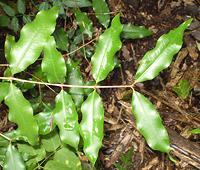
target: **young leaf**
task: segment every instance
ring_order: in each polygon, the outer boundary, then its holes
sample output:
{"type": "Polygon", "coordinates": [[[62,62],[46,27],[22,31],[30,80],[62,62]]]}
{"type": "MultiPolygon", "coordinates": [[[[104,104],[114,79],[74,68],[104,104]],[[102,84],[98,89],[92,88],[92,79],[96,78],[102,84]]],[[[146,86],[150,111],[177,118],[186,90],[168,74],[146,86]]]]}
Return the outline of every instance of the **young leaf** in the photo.
{"type": "Polygon", "coordinates": [[[44,47],[44,57],[42,61],[41,67],[43,72],[46,73],[47,78],[49,83],[64,83],[67,69],[65,63],[65,61],[62,55],[56,48],[56,43],[53,36],[50,36],[46,43],[44,47]]]}
{"type": "Polygon", "coordinates": [[[93,76],[97,83],[105,79],[109,73],[110,72],[114,69],[114,56],[116,52],[120,49],[122,44],[120,40],[120,35],[122,31],[122,25],[120,22],[120,15],[118,14],[112,21],[111,27],[104,32],[99,38],[99,41],[96,48],[95,53],[92,57],[91,59],[92,65],[92,72],[93,76]]]}
{"type": "Polygon", "coordinates": [[[56,152],[53,158],[53,160],[49,160],[46,164],[44,168],[44,170],[79,170],[83,169],[81,167],[81,163],[79,159],[74,153],[75,152],[73,152],[66,148],[62,148],[56,152]]]}
{"type": "Polygon", "coordinates": [[[17,0],[17,8],[19,13],[24,14],[26,10],[25,1],[26,0],[17,0]]]}
{"type": "Polygon", "coordinates": [[[88,0],[63,0],[63,4],[64,4],[69,7],[77,7],[75,8],[80,7],[90,7],[92,5],[90,1],[88,0]]]}
{"type": "Polygon", "coordinates": [[[11,35],[8,34],[6,37],[5,46],[4,44],[5,57],[8,62],[10,62],[10,57],[11,59],[10,52],[12,47],[14,46],[15,42],[15,37],[11,35]]]}
{"type": "Polygon", "coordinates": [[[11,83],[9,89],[9,91],[6,97],[5,98],[5,103],[9,108],[9,120],[17,124],[18,126],[17,133],[18,131],[19,137],[21,137],[32,145],[35,145],[38,141],[38,126],[36,121],[33,116],[33,110],[29,102],[24,97],[20,90],[11,83]]]}
{"type": "Polygon", "coordinates": [[[14,146],[11,145],[13,144],[9,144],[8,148],[7,149],[5,160],[3,167],[4,170],[24,170],[26,169],[25,166],[23,159],[22,160],[21,156],[18,151],[14,146]]]}
{"type": "Polygon", "coordinates": [[[80,9],[76,9],[75,11],[74,9],[74,13],[76,17],[76,21],[80,28],[81,32],[89,36],[90,37],[92,37],[93,28],[92,23],[92,21],[90,20],[85,12],[81,12],[80,9]]]}
{"type": "Polygon", "coordinates": [[[56,126],[54,121],[53,120],[53,111],[46,111],[48,112],[43,112],[39,113],[34,116],[38,124],[39,128],[39,134],[44,135],[46,135],[50,133],[55,127],[56,126]]]}
{"type": "Polygon", "coordinates": [[[9,91],[10,84],[5,82],[0,82],[0,104],[2,102],[8,93],[9,91]]]}
{"type": "Polygon", "coordinates": [[[54,118],[57,125],[60,131],[60,137],[62,142],[71,146],[75,148],[76,149],[78,148],[79,140],[80,139],[79,134],[78,115],[76,111],[76,108],[71,97],[68,93],[63,90],[61,90],[61,91],[56,97],[56,105],[54,111],[54,118]]]}
{"type": "Polygon", "coordinates": [[[102,144],[103,137],[104,117],[104,111],[103,104],[100,97],[96,91],[91,92],[88,97],[81,107],[82,116],[82,120],[80,124],[80,133],[83,139],[84,143],[84,152],[89,159],[92,164],[94,165],[97,159],[99,150],[101,148],[102,144]]]}
{"type": "Polygon", "coordinates": [[[129,24],[125,25],[123,25],[122,36],[121,34],[122,38],[129,39],[138,39],[146,37],[152,35],[152,31],[151,31],[147,29],[143,26],[137,26],[129,24]]]}
{"type": "Polygon", "coordinates": [[[148,99],[138,92],[134,91],[133,93],[132,100],[132,110],[133,114],[135,117],[136,121],[136,125],[141,134],[143,135],[146,140],[148,144],[152,149],[161,151],[162,152],[169,153],[170,150],[169,139],[167,132],[165,128],[162,123],[162,121],[159,114],[156,110],[154,106],[148,99]]]}
{"type": "Polygon", "coordinates": [[[136,73],[135,78],[136,82],[143,82],[147,80],[150,80],[156,77],[159,73],[161,71],[169,66],[171,62],[173,57],[180,49],[182,45],[183,41],[183,34],[192,21],[192,19],[189,19],[183,23],[177,28],[173,30],[172,30],[168,33],[161,36],[158,40],[155,48],[149,51],[145,54],[143,58],[140,62],[140,65],[136,73]]]}
{"type": "Polygon", "coordinates": [[[95,12],[95,14],[101,24],[106,28],[108,27],[110,20],[110,16],[109,11],[110,13],[107,3],[106,4],[105,0],[92,0],[93,9],[95,12]]]}
{"type": "Polygon", "coordinates": [[[177,85],[173,87],[173,91],[175,91],[180,98],[185,99],[188,97],[192,88],[190,87],[190,83],[186,80],[183,79],[181,80],[180,81],[177,85]]]}
{"type": "Polygon", "coordinates": [[[49,134],[45,136],[43,136],[41,140],[42,146],[43,147],[44,147],[47,152],[52,152],[56,151],[56,150],[61,144],[61,142],[57,131],[55,130],[53,131],[49,134]]]}
{"type": "MultiPolygon", "coordinates": [[[[67,83],[70,84],[82,85],[84,84],[83,81],[82,75],[80,70],[80,66],[79,68],[78,63],[74,62],[73,60],[69,59],[67,63],[68,74],[67,79],[67,83]]],[[[75,88],[73,87],[69,89],[69,93],[70,93],[74,101],[77,108],[80,108],[81,105],[84,100],[84,89],[80,88],[75,88]]]]}
{"type": "Polygon", "coordinates": [[[64,31],[64,28],[58,28],[60,29],[56,29],[54,33],[54,36],[56,43],[57,48],[63,51],[67,51],[68,49],[69,44],[68,41],[68,36],[67,32],[64,31]]]}
{"type": "Polygon", "coordinates": [[[53,32],[56,24],[56,19],[58,15],[58,11],[57,7],[54,7],[49,10],[39,12],[33,22],[27,24],[23,27],[21,31],[19,40],[17,41],[11,49],[11,54],[10,52],[11,57],[9,62],[12,74],[15,74],[20,72],[24,70],[30,65],[34,63],[38,58],[43,49],[43,47],[49,37],[53,32]]]}
{"type": "Polygon", "coordinates": [[[8,16],[14,17],[15,15],[15,10],[8,5],[2,2],[0,2],[0,5],[8,16]]]}
{"type": "Polygon", "coordinates": [[[197,129],[194,129],[190,132],[193,134],[200,134],[200,128],[195,128],[197,129]]]}

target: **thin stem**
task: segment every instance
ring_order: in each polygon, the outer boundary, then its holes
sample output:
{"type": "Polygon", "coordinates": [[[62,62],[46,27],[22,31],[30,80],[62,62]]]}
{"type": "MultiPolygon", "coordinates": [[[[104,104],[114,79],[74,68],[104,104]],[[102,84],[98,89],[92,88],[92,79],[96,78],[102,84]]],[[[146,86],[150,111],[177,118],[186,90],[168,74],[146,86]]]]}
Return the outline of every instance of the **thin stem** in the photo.
{"type": "Polygon", "coordinates": [[[9,141],[11,141],[11,138],[8,137],[1,133],[0,132],[0,136],[4,138],[9,141]]]}
{"type": "Polygon", "coordinates": [[[96,85],[92,86],[80,85],[62,84],[50,83],[44,82],[34,81],[21,79],[13,77],[0,77],[0,80],[15,81],[28,83],[37,84],[49,86],[56,86],[61,88],[65,87],[70,88],[74,87],[72,88],[86,88],[84,89],[89,88],[98,89],[119,88],[131,88],[133,87],[132,83],[131,85],[118,85],[102,86],[96,85]]]}
{"type": "Polygon", "coordinates": [[[8,67],[10,65],[8,64],[0,64],[0,67],[8,67]]]}

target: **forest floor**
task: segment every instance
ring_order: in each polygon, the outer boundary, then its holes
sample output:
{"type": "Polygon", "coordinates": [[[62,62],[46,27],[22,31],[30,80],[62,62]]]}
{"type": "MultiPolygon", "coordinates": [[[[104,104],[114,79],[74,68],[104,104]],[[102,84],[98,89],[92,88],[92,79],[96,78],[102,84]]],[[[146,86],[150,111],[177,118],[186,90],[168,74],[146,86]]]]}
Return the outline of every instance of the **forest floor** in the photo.
{"type": "MultiPolygon", "coordinates": [[[[123,165],[124,170],[169,170],[173,169],[190,170],[200,169],[200,136],[192,134],[191,130],[200,127],[200,61],[199,52],[196,42],[200,42],[200,2],[197,0],[178,0],[174,1],[170,0],[108,0],[109,8],[113,15],[121,10],[121,19],[122,23],[133,23],[136,25],[142,25],[153,31],[153,35],[144,39],[134,40],[124,40],[121,52],[119,54],[119,58],[121,63],[121,67],[114,70],[102,84],[103,85],[131,84],[140,60],[146,52],[154,47],[158,38],[163,34],[174,28],[187,19],[191,17],[194,19],[189,29],[184,33],[184,43],[182,48],[168,69],[164,70],[158,77],[150,81],[137,85],[136,89],[141,92],[153,102],[161,115],[163,122],[168,131],[172,149],[171,156],[178,161],[172,162],[167,155],[154,151],[148,147],[144,139],[139,133],[135,126],[135,122],[131,112],[131,107],[130,103],[132,92],[126,89],[104,89],[99,91],[103,99],[105,110],[105,114],[104,135],[103,146],[100,152],[99,162],[100,168],[109,170],[116,169],[117,164],[123,165]],[[186,80],[189,82],[191,89],[189,97],[183,100],[173,91],[173,87],[181,80],[186,80]]],[[[0,127],[0,131],[4,132],[11,128],[13,124],[9,123],[5,107],[1,106],[1,110],[5,109],[1,114],[0,127]]],[[[2,54],[4,49],[5,35],[10,30],[0,30],[0,49],[2,54]]],[[[86,68],[83,64],[81,67],[84,73],[86,68]]],[[[0,74],[2,75],[4,70],[1,67],[0,74]]],[[[1,63],[6,62],[1,59],[1,63]]]]}

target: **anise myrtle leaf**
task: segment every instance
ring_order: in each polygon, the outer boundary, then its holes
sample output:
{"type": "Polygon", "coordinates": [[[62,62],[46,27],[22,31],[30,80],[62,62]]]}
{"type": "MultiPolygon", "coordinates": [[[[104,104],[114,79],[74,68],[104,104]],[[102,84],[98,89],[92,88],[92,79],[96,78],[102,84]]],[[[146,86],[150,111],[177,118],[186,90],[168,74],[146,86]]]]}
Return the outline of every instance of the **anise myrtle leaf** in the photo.
{"type": "Polygon", "coordinates": [[[96,91],[92,91],[94,92],[91,92],[86,100],[87,101],[84,101],[81,107],[82,116],[82,120],[80,124],[80,133],[83,139],[84,143],[84,152],[92,164],[94,165],[97,159],[99,150],[101,148],[102,144],[103,137],[104,117],[104,111],[103,104],[101,98],[97,92],[96,91]]]}
{"type": "Polygon", "coordinates": [[[155,48],[154,48],[146,53],[141,61],[138,69],[136,73],[135,78],[136,82],[143,82],[147,80],[151,80],[157,76],[161,71],[169,66],[172,61],[174,55],[181,49],[183,42],[183,36],[185,29],[189,26],[193,19],[189,19],[180,25],[180,26],[166,34],[162,35],[158,40],[156,44],[155,48]]]}
{"type": "Polygon", "coordinates": [[[137,128],[142,135],[143,135],[148,144],[152,149],[167,153],[169,153],[170,149],[169,139],[167,131],[162,123],[162,121],[158,112],[155,108],[155,106],[144,96],[138,92],[134,91],[133,90],[132,101],[132,111],[134,116],[136,120],[136,124],[137,128]]]}
{"type": "Polygon", "coordinates": [[[56,23],[56,20],[58,16],[58,7],[54,7],[50,9],[45,11],[41,11],[37,14],[35,19],[31,22],[26,24],[22,29],[20,33],[20,37],[18,41],[15,43],[11,49],[10,54],[9,62],[12,74],[15,74],[25,70],[28,66],[32,64],[37,60],[41,53],[43,49],[43,47],[48,38],[54,31],[56,23]]]}
{"type": "Polygon", "coordinates": [[[10,121],[15,123],[18,125],[17,132],[19,136],[19,138],[23,138],[26,141],[33,145],[37,144],[38,140],[38,126],[36,121],[33,115],[33,110],[28,100],[25,99],[22,93],[16,86],[11,83],[9,89],[9,91],[6,97],[5,98],[5,103],[9,108],[9,113],[8,117],[10,121]]]}
{"type": "Polygon", "coordinates": [[[92,74],[97,83],[105,79],[109,73],[113,70],[115,66],[114,57],[116,52],[121,48],[122,44],[120,39],[120,35],[122,31],[122,25],[120,22],[120,16],[119,14],[115,16],[112,21],[111,27],[106,30],[102,35],[100,35],[98,43],[94,54],[91,59],[92,67],[92,74]]]}
{"type": "Polygon", "coordinates": [[[46,43],[45,42],[44,51],[44,57],[42,61],[41,67],[43,72],[46,73],[47,78],[48,82],[53,83],[64,83],[67,70],[66,66],[65,61],[62,55],[56,48],[56,44],[55,40],[53,36],[50,36],[46,43]]]}
{"type": "Polygon", "coordinates": [[[25,170],[26,168],[25,169],[25,164],[20,154],[16,148],[11,144],[10,143],[7,149],[4,163],[3,168],[5,170],[25,170]]]}
{"type": "Polygon", "coordinates": [[[126,24],[122,26],[124,27],[123,28],[121,37],[125,39],[138,39],[146,37],[152,35],[152,31],[151,31],[143,26],[137,26],[130,24],[126,24]]]}
{"type": "Polygon", "coordinates": [[[79,140],[80,140],[79,131],[78,116],[75,105],[73,101],[71,96],[66,92],[64,90],[60,90],[62,91],[56,96],[56,103],[54,111],[54,119],[59,129],[60,137],[62,142],[71,146],[75,148],[76,149],[78,148],[79,140]]]}
{"type": "Polygon", "coordinates": [[[92,0],[92,3],[93,9],[95,12],[95,14],[101,24],[106,28],[108,27],[110,20],[110,16],[109,12],[110,12],[107,4],[105,0],[92,0]]]}

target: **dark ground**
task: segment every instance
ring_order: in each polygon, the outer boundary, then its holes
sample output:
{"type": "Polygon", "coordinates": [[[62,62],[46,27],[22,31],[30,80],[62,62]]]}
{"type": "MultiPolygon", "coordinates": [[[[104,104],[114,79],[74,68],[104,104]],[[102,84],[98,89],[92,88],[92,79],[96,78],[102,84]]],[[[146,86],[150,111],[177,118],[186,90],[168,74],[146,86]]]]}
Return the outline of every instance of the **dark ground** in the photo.
{"type": "MultiPolygon", "coordinates": [[[[121,11],[122,13],[121,19],[123,23],[133,23],[136,25],[143,25],[150,29],[154,32],[153,36],[139,40],[129,40],[124,41],[122,49],[118,56],[120,58],[122,67],[115,70],[103,84],[107,85],[118,84],[129,84],[133,82],[133,75],[135,74],[139,61],[147,51],[154,47],[157,39],[163,34],[176,27],[188,18],[193,17],[194,19],[190,29],[185,32],[183,47],[174,60],[170,67],[162,72],[158,77],[151,81],[146,82],[137,86],[136,89],[146,95],[156,106],[160,113],[164,123],[168,130],[171,142],[172,151],[171,155],[177,160],[176,164],[169,160],[168,156],[151,150],[147,145],[144,140],[135,127],[134,119],[131,113],[130,100],[131,94],[128,90],[108,89],[101,90],[101,95],[103,98],[105,106],[105,134],[103,143],[103,147],[100,153],[99,163],[101,164],[101,169],[115,169],[114,165],[117,161],[123,164],[119,160],[120,155],[134,147],[134,153],[132,156],[132,163],[124,169],[130,170],[169,170],[173,169],[190,170],[200,169],[200,135],[191,135],[190,130],[200,127],[200,64],[199,52],[197,48],[196,41],[200,41],[200,0],[179,0],[175,1],[169,0],[113,0],[108,1],[110,11],[114,12],[121,11]],[[190,96],[185,100],[180,99],[173,91],[172,87],[178,83],[180,79],[185,79],[189,81],[192,88],[190,96]]],[[[13,126],[7,122],[7,115],[6,110],[2,112],[0,127],[1,131],[5,130],[13,126]]],[[[5,35],[9,30],[0,30],[0,48],[2,56],[5,35]]],[[[1,105],[1,109],[5,108],[1,105]]]]}

